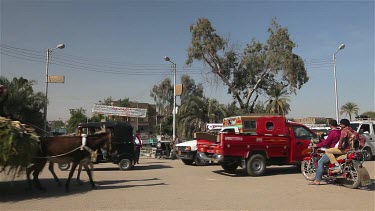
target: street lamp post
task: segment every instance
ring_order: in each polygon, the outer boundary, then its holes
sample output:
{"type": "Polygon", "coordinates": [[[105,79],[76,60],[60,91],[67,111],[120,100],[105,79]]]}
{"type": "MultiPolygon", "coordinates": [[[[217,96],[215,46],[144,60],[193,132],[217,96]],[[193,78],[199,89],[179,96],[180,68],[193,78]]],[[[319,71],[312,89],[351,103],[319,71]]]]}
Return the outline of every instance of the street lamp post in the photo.
{"type": "MultiPolygon", "coordinates": [[[[46,79],[45,83],[46,83],[45,87],[45,91],[46,99],[48,99],[48,71],[50,60],[50,56],[52,52],[54,49],[47,49],[47,53],[46,68],[46,79]]],[[[47,130],[47,102],[44,108],[44,132],[48,131],[47,130]]],[[[60,44],[56,46],[55,49],[62,49],[65,48],[65,44],[60,44]]]]}
{"type": "Polygon", "coordinates": [[[333,55],[334,71],[334,81],[335,95],[336,111],[336,119],[338,123],[339,121],[339,116],[338,99],[337,83],[336,72],[336,54],[341,50],[345,48],[345,44],[341,44],[337,50],[333,55]]]}
{"type": "Polygon", "coordinates": [[[175,141],[176,134],[176,130],[175,125],[176,120],[175,116],[176,112],[176,65],[175,63],[171,61],[169,57],[165,56],[164,59],[166,61],[171,62],[173,66],[174,78],[173,86],[174,86],[173,103],[173,141],[175,141]]]}

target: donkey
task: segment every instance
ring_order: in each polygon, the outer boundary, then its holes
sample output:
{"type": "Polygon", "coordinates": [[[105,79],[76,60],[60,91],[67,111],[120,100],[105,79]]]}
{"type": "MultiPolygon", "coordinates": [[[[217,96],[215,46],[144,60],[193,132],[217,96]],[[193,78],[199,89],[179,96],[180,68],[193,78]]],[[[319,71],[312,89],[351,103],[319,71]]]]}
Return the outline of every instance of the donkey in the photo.
{"type": "MultiPolygon", "coordinates": [[[[41,151],[39,156],[35,160],[33,165],[28,168],[26,172],[30,187],[31,185],[30,175],[33,171],[33,179],[35,187],[40,190],[44,190],[40,183],[38,177],[40,173],[43,169],[47,161],[53,164],[54,163],[72,163],[71,169],[69,173],[69,176],[65,184],[65,188],[68,193],[69,189],[70,181],[72,177],[77,166],[84,161],[90,159],[90,152],[84,148],[87,147],[92,150],[97,150],[110,140],[110,134],[106,131],[102,131],[98,133],[93,135],[88,135],[86,138],[86,147],[82,148],[82,136],[65,136],[47,137],[41,138],[41,151]]],[[[92,187],[95,188],[95,185],[92,178],[91,172],[86,164],[83,166],[87,169],[87,173],[89,177],[92,187]]],[[[58,183],[59,181],[56,175],[53,170],[53,166],[49,169],[58,183]]]]}

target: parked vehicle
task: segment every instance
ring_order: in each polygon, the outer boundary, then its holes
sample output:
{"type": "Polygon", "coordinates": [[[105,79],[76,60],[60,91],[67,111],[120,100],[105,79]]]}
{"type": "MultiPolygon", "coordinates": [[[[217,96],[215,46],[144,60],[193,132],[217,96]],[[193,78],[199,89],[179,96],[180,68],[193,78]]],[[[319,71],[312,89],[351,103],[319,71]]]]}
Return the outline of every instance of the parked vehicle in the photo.
{"type": "Polygon", "coordinates": [[[158,141],[156,145],[156,149],[155,158],[159,158],[157,159],[164,158],[170,158],[174,159],[175,155],[173,148],[173,143],[170,141],[158,141]]]}
{"type": "Polygon", "coordinates": [[[318,138],[317,134],[304,125],[293,122],[287,122],[284,116],[255,115],[253,116],[238,116],[225,118],[223,121],[224,128],[229,127],[227,131],[223,131],[219,133],[219,144],[210,146],[213,147],[209,151],[214,153],[197,153],[203,160],[210,160],[219,161],[222,167],[225,171],[233,173],[239,166],[245,169],[250,176],[260,176],[265,174],[266,166],[273,165],[300,165],[305,156],[309,154],[308,146],[311,140],[318,138]],[[237,128],[235,131],[233,128],[237,128]]]}
{"type": "Polygon", "coordinates": [[[210,145],[217,142],[217,134],[221,129],[223,124],[221,123],[210,123],[206,124],[206,132],[198,132],[194,134],[194,140],[192,140],[180,143],[176,145],[177,155],[178,159],[179,157],[183,163],[187,165],[190,165],[194,163],[197,166],[201,166],[206,165],[210,162],[209,161],[203,160],[198,156],[197,155],[197,149],[198,149],[200,145],[206,145],[206,144],[210,145]]]}
{"type": "Polygon", "coordinates": [[[223,125],[222,123],[207,123],[206,126],[206,132],[200,132],[194,133],[194,140],[182,142],[183,143],[176,144],[177,155],[178,159],[179,157],[183,163],[187,165],[192,165],[193,163],[197,166],[202,166],[206,165],[210,162],[206,160],[202,160],[198,155],[197,157],[197,149],[198,149],[200,145],[209,145],[213,144],[217,142],[217,135],[218,133],[221,129],[223,125]]]}
{"type": "MultiPolygon", "coordinates": [[[[88,123],[83,123],[79,124],[78,129],[78,134],[93,134],[97,131],[104,125],[107,129],[111,131],[111,141],[106,149],[98,150],[96,156],[92,159],[94,163],[102,163],[111,162],[118,165],[121,170],[129,170],[133,168],[135,164],[134,139],[133,131],[133,127],[129,123],[125,122],[92,122],[88,123]]],[[[62,164],[58,166],[62,170],[66,170],[70,168],[70,164],[62,164]]]]}
{"type": "MultiPolygon", "coordinates": [[[[352,150],[348,151],[346,155],[340,156],[337,159],[343,170],[342,173],[335,173],[330,169],[335,165],[328,162],[324,167],[322,179],[327,180],[333,180],[342,183],[345,187],[354,189],[360,186],[366,186],[372,184],[369,174],[366,168],[361,165],[364,161],[364,155],[362,150],[352,150]]],[[[314,141],[312,141],[308,148],[312,150],[311,151],[310,155],[304,158],[301,165],[301,171],[304,177],[308,180],[314,180],[316,174],[316,170],[318,166],[318,162],[325,152],[321,149],[313,148],[314,141]]]]}
{"type": "Polygon", "coordinates": [[[375,152],[375,120],[371,119],[366,116],[360,116],[356,117],[356,120],[351,122],[350,127],[357,132],[365,137],[366,141],[364,148],[363,148],[366,162],[367,161],[372,160],[373,157],[375,152]]]}

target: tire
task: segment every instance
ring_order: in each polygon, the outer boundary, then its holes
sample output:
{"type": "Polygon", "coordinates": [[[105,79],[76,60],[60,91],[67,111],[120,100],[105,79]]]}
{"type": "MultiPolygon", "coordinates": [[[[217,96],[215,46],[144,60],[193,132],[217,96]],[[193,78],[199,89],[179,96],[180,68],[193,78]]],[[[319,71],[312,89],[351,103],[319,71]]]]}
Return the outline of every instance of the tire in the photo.
{"type": "Polygon", "coordinates": [[[226,163],[221,163],[221,167],[223,168],[225,172],[230,173],[235,173],[236,169],[238,168],[238,164],[236,163],[228,163],[230,164],[226,163]]]}
{"type": "Polygon", "coordinates": [[[196,154],[195,157],[194,161],[196,166],[205,166],[209,164],[209,161],[204,160],[200,159],[196,154]]]}
{"type": "Polygon", "coordinates": [[[314,164],[313,164],[311,160],[303,160],[301,163],[301,171],[303,175],[306,179],[307,180],[313,181],[315,178],[316,172],[316,168],[314,164]]]}
{"type": "Polygon", "coordinates": [[[188,159],[181,159],[184,164],[186,165],[190,165],[195,161],[188,159]]]}
{"type": "Polygon", "coordinates": [[[361,181],[362,175],[358,175],[360,174],[359,168],[360,168],[356,163],[352,162],[350,164],[345,167],[344,171],[346,171],[346,173],[347,177],[341,180],[340,180],[344,186],[351,189],[355,189],[359,187],[361,183],[361,181]]]}
{"type": "Polygon", "coordinates": [[[119,162],[118,166],[119,165],[120,170],[124,171],[132,169],[134,166],[131,160],[129,159],[123,159],[119,162]]]}
{"type": "Polygon", "coordinates": [[[67,164],[58,164],[58,166],[61,171],[65,171],[69,170],[70,166],[70,163],[65,163],[67,164]]]}
{"type": "Polygon", "coordinates": [[[373,156],[371,149],[368,147],[367,147],[363,149],[364,155],[364,160],[367,161],[371,161],[373,156]]]}
{"type": "Polygon", "coordinates": [[[248,175],[253,176],[261,176],[265,174],[266,166],[266,162],[264,156],[259,154],[254,154],[256,155],[252,155],[248,160],[246,164],[246,168],[248,175]]]}

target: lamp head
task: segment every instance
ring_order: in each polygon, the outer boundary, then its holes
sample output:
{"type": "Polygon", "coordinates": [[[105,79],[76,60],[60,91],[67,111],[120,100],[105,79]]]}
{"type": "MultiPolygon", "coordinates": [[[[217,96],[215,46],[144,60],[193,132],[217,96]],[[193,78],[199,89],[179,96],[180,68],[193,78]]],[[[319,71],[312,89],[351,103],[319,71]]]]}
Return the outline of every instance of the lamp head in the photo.
{"type": "Polygon", "coordinates": [[[341,44],[338,49],[339,50],[341,50],[345,48],[345,44],[341,44]]]}
{"type": "Polygon", "coordinates": [[[170,61],[170,58],[166,56],[164,58],[165,61],[170,61]]]}
{"type": "Polygon", "coordinates": [[[56,50],[58,47],[58,49],[62,49],[65,48],[65,44],[60,44],[56,46],[56,50]]]}

